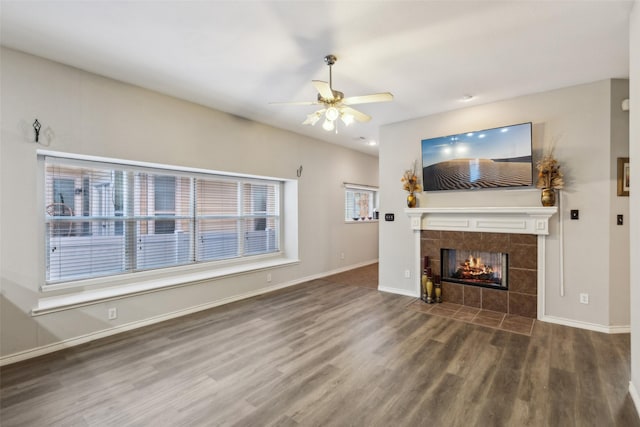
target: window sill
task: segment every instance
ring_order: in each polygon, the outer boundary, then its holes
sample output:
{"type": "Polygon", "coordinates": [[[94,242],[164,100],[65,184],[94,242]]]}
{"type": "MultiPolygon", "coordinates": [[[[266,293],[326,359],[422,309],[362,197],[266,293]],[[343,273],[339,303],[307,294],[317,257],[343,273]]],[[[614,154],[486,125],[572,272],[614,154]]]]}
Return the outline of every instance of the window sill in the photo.
{"type": "Polygon", "coordinates": [[[344,223],[347,224],[362,224],[373,223],[377,223],[380,221],[377,219],[373,219],[369,220],[368,219],[364,220],[360,220],[356,221],[352,220],[345,220],[344,223]]]}
{"type": "Polygon", "coordinates": [[[99,289],[81,291],[70,294],[40,298],[37,307],[32,309],[32,316],[36,316],[75,308],[100,303],[105,301],[117,299],[189,285],[207,280],[225,278],[257,271],[290,265],[298,263],[299,259],[277,258],[254,262],[250,264],[243,264],[209,270],[159,278],[128,284],[99,289]]]}

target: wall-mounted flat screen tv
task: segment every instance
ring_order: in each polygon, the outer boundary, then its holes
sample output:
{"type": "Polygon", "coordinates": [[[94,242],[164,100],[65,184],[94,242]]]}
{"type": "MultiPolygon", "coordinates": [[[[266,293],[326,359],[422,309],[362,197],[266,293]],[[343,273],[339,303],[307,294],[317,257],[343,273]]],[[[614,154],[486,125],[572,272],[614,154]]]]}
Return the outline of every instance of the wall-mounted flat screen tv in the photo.
{"type": "Polygon", "coordinates": [[[465,190],[511,187],[526,187],[532,185],[532,125],[531,122],[496,128],[422,140],[423,191],[465,190]]]}

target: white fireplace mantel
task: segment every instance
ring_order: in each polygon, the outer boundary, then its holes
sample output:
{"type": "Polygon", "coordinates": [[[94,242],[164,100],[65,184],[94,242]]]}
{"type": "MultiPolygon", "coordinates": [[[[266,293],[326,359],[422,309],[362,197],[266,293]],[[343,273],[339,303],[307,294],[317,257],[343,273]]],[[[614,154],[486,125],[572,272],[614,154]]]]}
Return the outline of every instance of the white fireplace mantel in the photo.
{"type": "Polygon", "coordinates": [[[405,213],[410,217],[411,227],[414,231],[421,230],[441,230],[479,232],[517,233],[527,234],[549,235],[549,218],[557,212],[557,207],[456,207],[454,208],[411,208],[405,209],[405,213]]]}

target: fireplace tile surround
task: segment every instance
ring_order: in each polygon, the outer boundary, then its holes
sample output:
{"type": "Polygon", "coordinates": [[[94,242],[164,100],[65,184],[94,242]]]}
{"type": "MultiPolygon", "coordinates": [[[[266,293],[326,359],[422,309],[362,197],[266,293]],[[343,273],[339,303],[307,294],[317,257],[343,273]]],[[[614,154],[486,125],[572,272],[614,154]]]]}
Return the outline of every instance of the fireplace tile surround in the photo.
{"type": "Polygon", "coordinates": [[[443,301],[488,310],[527,317],[536,318],[537,312],[537,239],[535,235],[454,231],[421,230],[421,245],[420,258],[429,257],[433,272],[440,272],[440,248],[453,248],[463,250],[476,250],[509,253],[509,290],[492,289],[443,281],[443,301]]]}
{"type": "MultiPolygon", "coordinates": [[[[415,270],[421,273],[422,260],[425,255],[429,257],[433,274],[440,274],[440,248],[484,251],[491,252],[505,252],[509,254],[509,290],[494,289],[458,284],[443,281],[442,291],[443,299],[449,303],[479,309],[531,318],[541,318],[544,314],[545,246],[546,237],[549,233],[549,218],[557,212],[557,207],[459,207],[457,208],[413,208],[404,210],[410,219],[410,225],[414,235],[415,270]]],[[[420,293],[419,273],[415,292],[420,293]]]]}

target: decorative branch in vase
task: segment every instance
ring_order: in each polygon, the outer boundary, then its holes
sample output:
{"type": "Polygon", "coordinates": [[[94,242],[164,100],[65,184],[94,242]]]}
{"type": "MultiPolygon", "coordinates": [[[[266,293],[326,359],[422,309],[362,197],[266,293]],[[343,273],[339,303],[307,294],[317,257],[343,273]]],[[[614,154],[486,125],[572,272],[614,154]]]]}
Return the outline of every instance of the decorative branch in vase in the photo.
{"type": "Polygon", "coordinates": [[[560,170],[560,163],[555,159],[552,148],[537,162],[538,177],[536,187],[541,189],[541,202],[543,206],[554,206],[556,202],[556,190],[562,189],[564,185],[563,176],[562,172],[560,170]]]}
{"type": "Polygon", "coordinates": [[[416,173],[416,161],[414,160],[413,164],[411,169],[406,169],[401,179],[402,184],[404,190],[409,192],[409,195],[407,197],[407,207],[412,208],[416,207],[417,199],[414,192],[421,192],[421,187],[418,181],[418,177],[416,173]]]}

